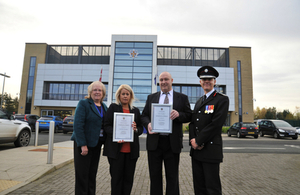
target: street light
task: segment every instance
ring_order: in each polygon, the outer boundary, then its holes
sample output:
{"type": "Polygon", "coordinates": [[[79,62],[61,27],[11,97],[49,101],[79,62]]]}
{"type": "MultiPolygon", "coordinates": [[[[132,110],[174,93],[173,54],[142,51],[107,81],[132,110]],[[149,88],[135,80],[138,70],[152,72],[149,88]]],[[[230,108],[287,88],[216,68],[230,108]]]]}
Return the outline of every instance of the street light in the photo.
{"type": "Polygon", "coordinates": [[[4,97],[4,91],[5,81],[5,77],[9,78],[11,77],[5,74],[7,73],[2,74],[1,72],[0,75],[4,77],[3,82],[2,94],[1,101],[1,107],[2,109],[2,105],[4,97]]]}

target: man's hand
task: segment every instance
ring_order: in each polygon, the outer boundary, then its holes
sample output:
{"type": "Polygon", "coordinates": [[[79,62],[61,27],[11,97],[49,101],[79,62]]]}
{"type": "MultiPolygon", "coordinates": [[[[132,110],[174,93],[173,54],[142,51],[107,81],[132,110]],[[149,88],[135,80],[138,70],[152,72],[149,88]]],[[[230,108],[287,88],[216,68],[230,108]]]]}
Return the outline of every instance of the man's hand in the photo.
{"type": "Polygon", "coordinates": [[[82,150],[81,154],[82,156],[86,156],[88,154],[88,150],[87,146],[81,146],[81,152],[82,150]]]}
{"type": "Polygon", "coordinates": [[[199,150],[203,149],[204,146],[199,146],[196,142],[195,138],[191,139],[190,142],[191,144],[193,149],[195,150],[199,150]]]}
{"type": "Polygon", "coordinates": [[[152,127],[150,122],[148,125],[148,133],[151,134],[158,134],[156,132],[152,132],[152,127]]]}
{"type": "Polygon", "coordinates": [[[179,117],[179,115],[178,111],[177,111],[173,109],[171,112],[170,116],[171,120],[173,120],[178,117],[179,117]]]}

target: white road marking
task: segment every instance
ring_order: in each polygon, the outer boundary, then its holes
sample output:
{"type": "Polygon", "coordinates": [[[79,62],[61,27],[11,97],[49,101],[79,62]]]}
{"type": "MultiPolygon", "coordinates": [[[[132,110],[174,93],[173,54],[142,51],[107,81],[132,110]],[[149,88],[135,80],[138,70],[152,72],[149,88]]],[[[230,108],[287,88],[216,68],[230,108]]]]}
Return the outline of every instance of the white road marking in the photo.
{"type": "Polygon", "coordinates": [[[300,146],[294,145],[283,145],[285,146],[295,148],[300,148],[300,146]]]}
{"type": "Polygon", "coordinates": [[[234,150],[249,149],[264,150],[284,150],[287,148],[265,148],[251,147],[223,147],[223,149],[234,150]]]}

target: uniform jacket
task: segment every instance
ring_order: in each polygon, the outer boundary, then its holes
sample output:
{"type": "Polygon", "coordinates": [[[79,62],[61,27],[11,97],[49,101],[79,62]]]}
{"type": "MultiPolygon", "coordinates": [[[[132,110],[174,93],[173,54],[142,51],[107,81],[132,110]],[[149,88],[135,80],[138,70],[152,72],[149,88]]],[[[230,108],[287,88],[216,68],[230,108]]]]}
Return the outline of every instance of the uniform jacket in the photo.
{"type": "MultiPolygon", "coordinates": [[[[92,99],[83,99],[85,100],[80,100],[75,110],[74,125],[73,133],[70,139],[76,141],[78,147],[84,146],[86,145],[89,147],[95,147],[98,143],[100,132],[102,125],[102,119],[92,99]]],[[[102,105],[104,110],[107,111],[107,107],[102,101],[101,105],[102,105]]]]}
{"type": "MultiPolygon", "coordinates": [[[[117,105],[119,104],[112,103],[107,111],[105,118],[104,127],[104,131],[106,132],[107,136],[104,147],[103,155],[112,158],[117,159],[119,155],[122,145],[122,144],[115,142],[112,141],[113,137],[113,132],[114,112],[116,112],[123,113],[123,109],[121,104],[117,105]]],[[[137,126],[137,130],[134,134],[134,141],[130,143],[131,159],[138,158],[139,156],[139,152],[140,148],[139,143],[139,137],[143,132],[143,127],[140,118],[140,112],[138,108],[134,107],[132,108],[134,109],[128,108],[130,109],[130,113],[134,113],[134,121],[136,122],[137,126]]]]}
{"type": "MultiPolygon", "coordinates": [[[[169,135],[171,147],[173,153],[180,153],[182,148],[183,148],[182,140],[183,136],[182,129],[182,123],[190,122],[191,118],[192,112],[190,108],[190,104],[187,96],[183,94],[173,91],[173,109],[179,112],[179,117],[173,120],[172,127],[172,134],[169,135]]],[[[161,91],[148,95],[145,107],[144,108],[142,116],[142,122],[147,131],[147,137],[146,144],[147,150],[156,150],[158,145],[159,135],[160,134],[149,134],[148,131],[148,125],[151,121],[151,107],[152,103],[159,103],[159,101],[160,95],[161,91]]]]}
{"type": "Polygon", "coordinates": [[[203,102],[202,97],[196,102],[193,114],[191,123],[189,125],[189,138],[190,140],[194,138],[196,139],[196,143],[200,146],[204,143],[204,148],[201,150],[194,150],[192,147],[189,154],[197,160],[205,162],[222,162],[223,157],[222,140],[221,134],[222,132],[222,127],[227,117],[228,110],[229,104],[229,98],[226,96],[215,91],[203,102]]]}

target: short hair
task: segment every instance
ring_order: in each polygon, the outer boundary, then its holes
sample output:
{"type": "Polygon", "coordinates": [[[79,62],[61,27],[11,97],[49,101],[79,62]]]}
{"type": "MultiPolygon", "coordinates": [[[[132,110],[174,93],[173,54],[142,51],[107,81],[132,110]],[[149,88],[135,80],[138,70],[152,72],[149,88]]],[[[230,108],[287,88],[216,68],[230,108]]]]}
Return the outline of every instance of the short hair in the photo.
{"type": "Polygon", "coordinates": [[[100,101],[102,104],[102,102],[106,95],[106,89],[103,83],[99,81],[95,81],[91,83],[88,87],[88,94],[89,95],[85,96],[85,99],[90,99],[91,97],[91,95],[94,83],[95,84],[100,84],[100,85],[102,88],[102,97],[100,101]]]}
{"type": "Polygon", "coordinates": [[[129,85],[125,84],[124,84],[120,85],[120,86],[116,92],[115,96],[116,100],[116,103],[119,104],[121,103],[120,99],[120,95],[123,88],[124,89],[128,91],[129,91],[129,92],[131,96],[129,101],[129,105],[132,110],[133,106],[134,105],[132,105],[135,100],[134,93],[132,89],[129,85]]]}

